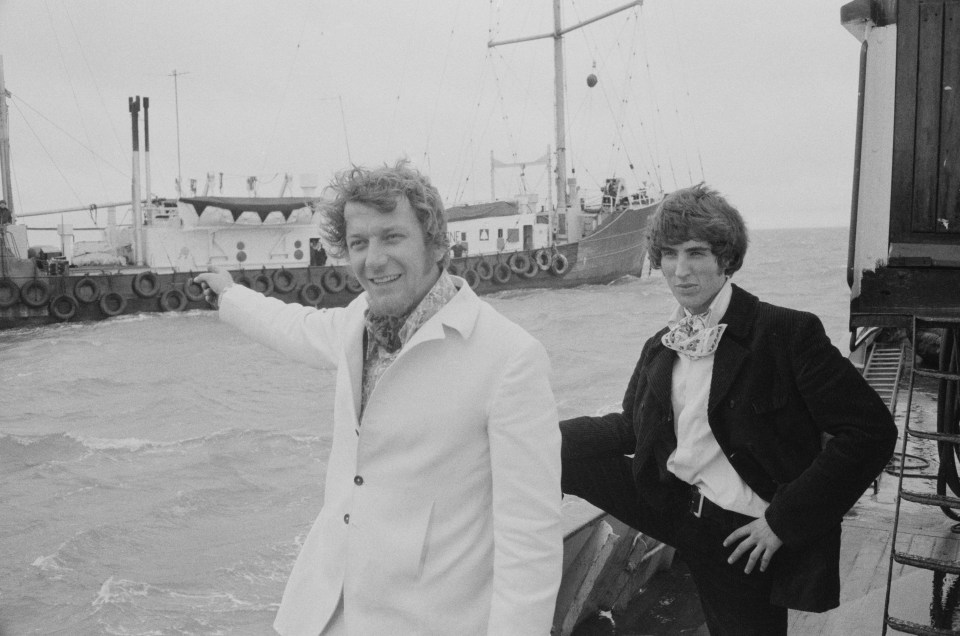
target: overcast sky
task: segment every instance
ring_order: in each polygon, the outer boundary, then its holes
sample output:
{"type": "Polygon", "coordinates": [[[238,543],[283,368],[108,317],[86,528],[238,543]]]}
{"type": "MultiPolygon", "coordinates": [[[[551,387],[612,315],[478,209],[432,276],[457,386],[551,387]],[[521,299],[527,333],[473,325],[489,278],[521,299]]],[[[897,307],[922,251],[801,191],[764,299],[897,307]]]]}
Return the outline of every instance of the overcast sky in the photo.
{"type": "MultiPolygon", "coordinates": [[[[178,171],[202,190],[206,173],[217,174],[216,193],[234,196],[245,195],[247,177],[257,176],[260,196],[276,196],[284,174],[316,173],[322,184],[351,163],[374,165],[406,157],[431,176],[449,205],[490,199],[490,154],[505,162],[531,161],[554,149],[553,48],[549,39],[488,49],[487,41],[547,33],[553,22],[549,0],[301,0],[280,1],[0,0],[0,47],[9,99],[15,208],[25,212],[119,201],[130,198],[131,127],[126,98],[137,95],[150,97],[151,168],[154,193],[173,197],[178,171]]],[[[841,1],[646,0],[645,4],[566,35],[565,41],[569,162],[587,199],[609,175],[622,177],[631,190],[644,180],[668,190],[705,179],[738,205],[751,227],[841,226],[848,224],[855,129],[859,43],[839,24],[841,1]],[[599,79],[592,89],[585,82],[591,72],[599,79]]],[[[547,179],[543,168],[498,172],[495,195],[508,198],[523,186],[546,197],[547,179]]],[[[627,0],[563,0],[565,27],[624,4],[627,0]]]]}

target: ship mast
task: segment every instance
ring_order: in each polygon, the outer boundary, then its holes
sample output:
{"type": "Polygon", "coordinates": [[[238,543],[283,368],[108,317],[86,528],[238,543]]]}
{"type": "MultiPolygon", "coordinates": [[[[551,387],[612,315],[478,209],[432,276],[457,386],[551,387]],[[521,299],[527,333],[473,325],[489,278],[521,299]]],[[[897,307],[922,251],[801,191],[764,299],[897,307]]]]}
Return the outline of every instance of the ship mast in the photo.
{"type": "Polygon", "coordinates": [[[3,59],[0,55],[0,176],[3,184],[2,199],[6,201],[9,208],[13,214],[14,206],[10,173],[10,146],[8,121],[8,109],[6,99],[8,94],[5,88],[3,68],[3,59]]]}
{"type": "Polygon", "coordinates": [[[562,37],[567,33],[630,8],[642,5],[643,0],[635,0],[624,5],[606,12],[567,28],[562,28],[560,0],[553,0],[554,32],[514,39],[488,42],[488,48],[509,44],[547,38],[552,38],[554,42],[555,133],[557,160],[557,209],[565,213],[569,205],[567,187],[566,163],[565,114],[564,83],[564,69],[562,37]]]}

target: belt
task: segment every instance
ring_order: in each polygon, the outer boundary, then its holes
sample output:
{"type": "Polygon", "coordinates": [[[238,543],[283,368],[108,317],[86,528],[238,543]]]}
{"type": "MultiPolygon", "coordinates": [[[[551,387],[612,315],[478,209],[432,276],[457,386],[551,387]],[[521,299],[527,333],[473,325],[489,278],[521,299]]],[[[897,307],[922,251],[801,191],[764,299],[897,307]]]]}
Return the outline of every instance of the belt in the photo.
{"type": "Polygon", "coordinates": [[[693,485],[688,485],[688,504],[687,508],[691,514],[698,518],[715,518],[732,514],[736,514],[721,507],[713,502],[703,495],[699,488],[693,485]]]}

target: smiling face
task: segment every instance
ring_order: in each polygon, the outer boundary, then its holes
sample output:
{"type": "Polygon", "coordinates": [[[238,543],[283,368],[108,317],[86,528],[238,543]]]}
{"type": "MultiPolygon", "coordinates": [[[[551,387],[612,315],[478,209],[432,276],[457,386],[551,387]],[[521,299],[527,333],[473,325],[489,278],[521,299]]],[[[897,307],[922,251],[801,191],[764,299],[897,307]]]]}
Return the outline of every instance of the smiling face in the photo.
{"type": "Polygon", "coordinates": [[[346,251],[352,270],[367,293],[370,310],[375,314],[401,316],[412,310],[423,298],[438,279],[440,271],[438,264],[445,252],[444,248],[426,244],[424,231],[414,211],[406,197],[402,197],[392,212],[382,212],[376,208],[359,202],[347,202],[344,208],[346,251]]]}
{"type": "Polygon", "coordinates": [[[671,291],[678,302],[692,314],[701,314],[707,311],[711,302],[723,286],[727,278],[722,267],[706,241],[689,240],[679,244],[662,246],[661,268],[671,291]]]}

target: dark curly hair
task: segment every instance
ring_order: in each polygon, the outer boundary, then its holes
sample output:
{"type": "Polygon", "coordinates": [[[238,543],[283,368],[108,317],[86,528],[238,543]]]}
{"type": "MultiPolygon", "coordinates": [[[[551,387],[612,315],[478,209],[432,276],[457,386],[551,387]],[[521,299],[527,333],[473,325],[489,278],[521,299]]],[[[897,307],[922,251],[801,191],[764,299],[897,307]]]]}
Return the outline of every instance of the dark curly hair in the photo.
{"type": "MultiPolygon", "coordinates": [[[[344,209],[348,202],[362,203],[385,213],[394,211],[402,196],[406,197],[417,217],[424,232],[426,245],[449,249],[449,239],[443,203],[438,190],[430,183],[430,179],[411,166],[404,158],[391,167],[385,164],[378,168],[368,169],[356,165],[337,174],[329,186],[336,194],[335,200],[322,205],[323,219],[320,229],[334,257],[347,256],[347,247],[345,242],[346,228],[344,209]]],[[[446,254],[444,262],[450,257],[446,254]]]]}
{"type": "Polygon", "coordinates": [[[711,250],[726,275],[730,276],[742,267],[749,241],[746,226],[740,213],[715,190],[701,183],[671,193],[664,198],[650,222],[650,236],[648,252],[652,267],[660,269],[663,246],[680,244],[690,240],[704,241],[710,245],[711,250]]]}

